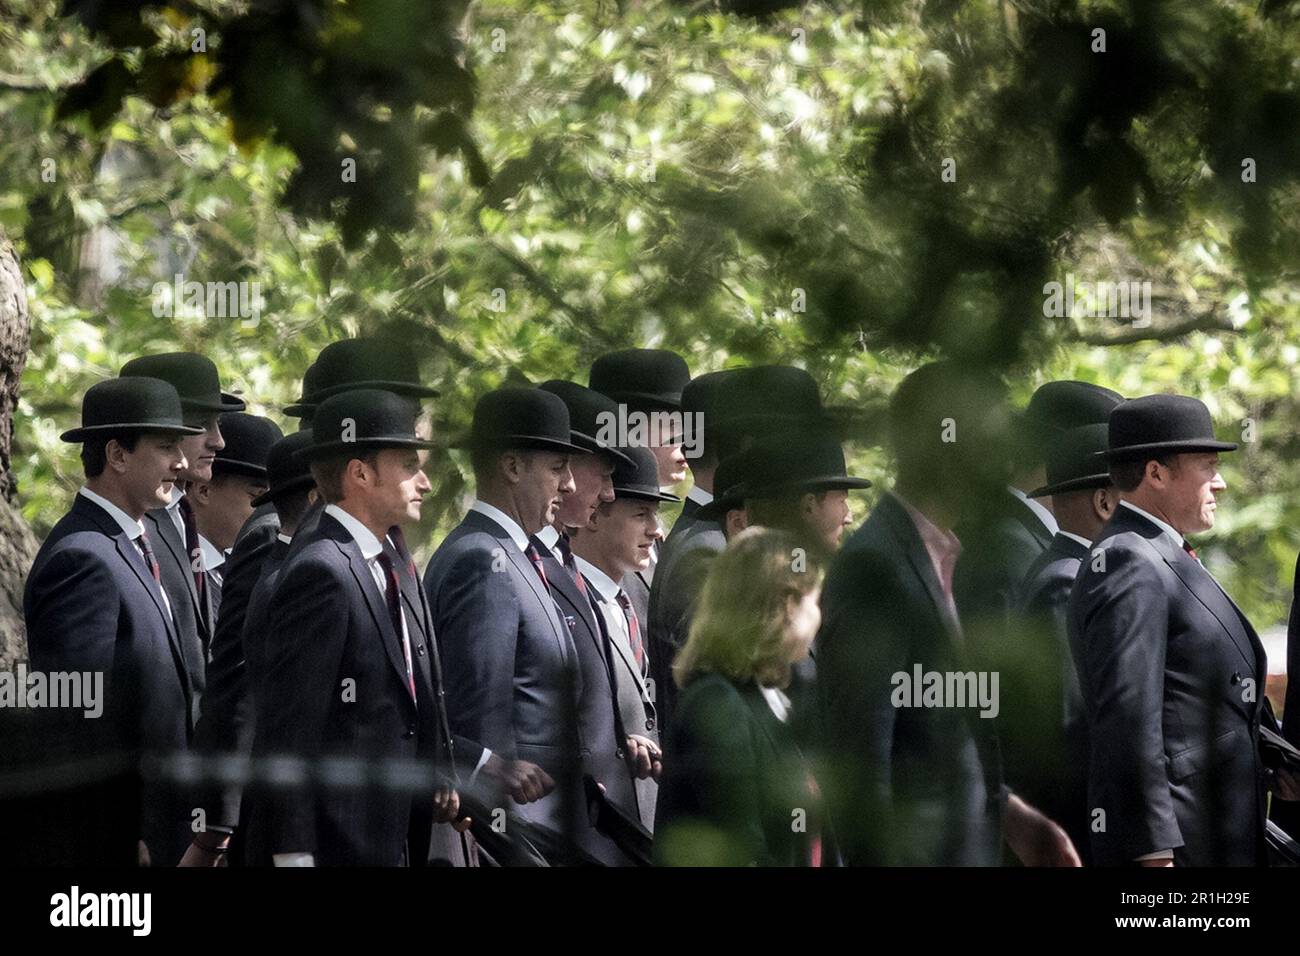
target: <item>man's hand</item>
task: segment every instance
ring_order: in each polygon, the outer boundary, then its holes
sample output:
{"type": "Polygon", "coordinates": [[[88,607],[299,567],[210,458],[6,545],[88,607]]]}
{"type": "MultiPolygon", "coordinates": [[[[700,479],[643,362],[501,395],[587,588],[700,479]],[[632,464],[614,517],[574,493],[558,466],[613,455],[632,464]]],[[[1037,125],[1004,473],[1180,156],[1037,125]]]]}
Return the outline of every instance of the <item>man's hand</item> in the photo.
{"type": "Polygon", "coordinates": [[[137,847],[137,865],[141,867],[147,867],[151,866],[151,857],[147,846],[143,840],[138,840],[137,847]]]}
{"type": "Polygon", "coordinates": [[[1175,865],[1172,857],[1166,857],[1162,858],[1146,859],[1136,861],[1138,866],[1149,868],[1171,868],[1175,865]]]}
{"type": "Polygon", "coordinates": [[[630,734],[625,740],[628,763],[635,777],[642,780],[653,777],[657,782],[660,778],[662,773],[662,753],[654,742],[642,736],[630,734]]]}
{"type": "Polygon", "coordinates": [[[195,837],[178,864],[179,867],[226,867],[226,851],[229,845],[230,836],[225,834],[205,833],[195,837]]]}
{"type": "Polygon", "coordinates": [[[535,764],[525,761],[504,761],[495,752],[484,764],[480,772],[493,780],[518,803],[523,804],[536,801],[550,793],[555,787],[554,782],[544,770],[535,764]]]}
{"type": "Polygon", "coordinates": [[[433,819],[435,823],[453,823],[458,816],[460,805],[459,795],[456,790],[449,787],[441,787],[435,791],[433,800],[434,808],[433,819]]]}
{"type": "Polygon", "coordinates": [[[1283,800],[1290,801],[1300,801],[1300,774],[1283,768],[1280,768],[1269,772],[1268,777],[1270,789],[1274,795],[1283,800]]]}
{"type": "Polygon", "coordinates": [[[1049,866],[1078,867],[1083,865],[1067,833],[1057,824],[1013,794],[1009,794],[1003,816],[1005,839],[1012,850],[1025,866],[1049,866]]]}

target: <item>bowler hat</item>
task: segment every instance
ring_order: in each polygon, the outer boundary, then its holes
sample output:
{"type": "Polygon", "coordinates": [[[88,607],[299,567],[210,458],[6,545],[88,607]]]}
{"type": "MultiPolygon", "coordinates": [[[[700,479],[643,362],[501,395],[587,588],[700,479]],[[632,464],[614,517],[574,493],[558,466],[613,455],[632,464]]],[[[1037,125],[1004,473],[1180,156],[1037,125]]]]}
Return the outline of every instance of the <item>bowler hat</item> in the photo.
{"type": "Polygon", "coordinates": [[[296,491],[305,490],[313,486],[314,482],[307,457],[298,453],[311,445],[313,438],[311,430],[302,430],[280,439],[271,447],[267,456],[266,471],[269,484],[268,490],[252,499],[253,506],[258,507],[296,491]]]}
{"type": "Polygon", "coordinates": [[[406,448],[425,449],[435,447],[435,443],[419,438],[416,432],[416,408],[411,402],[386,390],[372,389],[357,389],[343,392],[325,399],[317,408],[313,420],[313,443],[297,452],[300,456],[315,459],[353,450],[359,452],[389,448],[406,448]]]}
{"type": "Polygon", "coordinates": [[[1030,492],[1028,497],[1039,497],[1107,487],[1112,484],[1105,456],[1108,438],[1108,424],[1094,423],[1073,428],[1058,435],[1049,447],[1046,465],[1047,484],[1030,492]]]}
{"type": "Polygon", "coordinates": [[[1206,451],[1233,451],[1239,446],[1235,443],[1219,441],[1215,437],[1210,413],[1202,402],[1189,396],[1159,394],[1133,399],[1116,406],[1109,416],[1107,459],[1111,461],[1129,459],[1146,454],[1176,453],[1206,451]]]}
{"type": "Polygon", "coordinates": [[[538,388],[556,395],[564,402],[569,412],[572,441],[586,450],[606,454],[613,462],[628,461],[627,455],[612,443],[601,441],[600,434],[612,424],[616,429],[619,417],[618,404],[608,397],[592,389],[565,380],[550,380],[541,384],[538,388]]]}
{"type": "Polygon", "coordinates": [[[321,350],[312,366],[310,380],[304,376],[304,395],[285,412],[296,415],[332,396],[354,389],[377,389],[412,398],[438,397],[439,391],[420,384],[418,364],[414,350],[407,344],[380,338],[353,338],[331,343],[321,350]]]}
{"type": "Polygon", "coordinates": [[[81,426],[66,431],[60,436],[63,441],[71,443],[81,442],[98,435],[109,436],[123,432],[150,431],[181,435],[201,434],[204,429],[184,425],[180,396],[168,381],[142,376],[106,380],[91,386],[83,396],[81,426]]]}
{"type": "Polygon", "coordinates": [[[817,384],[806,370],[794,366],[768,365],[736,369],[719,384],[713,412],[715,427],[709,432],[718,438],[720,455],[725,456],[741,449],[761,435],[777,431],[808,427],[826,430],[834,427],[834,420],[822,403],[817,384]]]}
{"type": "Polygon", "coordinates": [[[1024,410],[1017,415],[1016,428],[1019,458],[1027,464],[1043,462],[1056,437],[1065,431],[1083,425],[1106,422],[1110,411],[1123,400],[1123,396],[1113,390],[1090,383],[1072,380],[1046,382],[1036,390],[1024,410]]]}
{"type": "Polygon", "coordinates": [[[287,416],[303,419],[309,419],[314,412],[315,404],[305,403],[305,397],[312,394],[318,389],[317,380],[317,368],[314,362],[306,370],[303,375],[301,391],[303,398],[284,408],[284,412],[287,416]]]}
{"type": "Polygon", "coordinates": [[[552,392],[530,387],[506,386],[484,394],[475,406],[470,434],[455,446],[483,449],[527,449],[550,450],[569,454],[586,453],[587,449],[573,443],[568,408],[563,400],[552,392]]]}
{"type": "Polygon", "coordinates": [[[631,499],[676,502],[682,500],[677,496],[661,491],[658,484],[658,469],[654,453],[646,446],[627,446],[622,449],[625,454],[626,461],[616,463],[612,478],[615,499],[631,499]]]}
{"type": "Polygon", "coordinates": [[[260,478],[267,477],[267,457],[272,446],[283,437],[282,429],[269,419],[243,413],[224,413],[219,420],[219,427],[226,446],[215,455],[212,467],[214,474],[229,473],[243,474],[260,478]]]}
{"type": "Polygon", "coordinates": [[[754,453],[752,449],[729,455],[719,463],[714,474],[714,484],[715,494],[712,500],[694,511],[696,520],[713,521],[720,521],[728,511],[743,507],[746,496],[745,478],[749,475],[750,460],[754,453]]]}
{"type": "Polygon", "coordinates": [[[144,376],[161,379],[173,385],[180,397],[185,413],[241,411],[246,407],[244,402],[236,396],[221,391],[218,371],[214,363],[205,356],[188,352],[172,352],[138,357],[127,362],[120,370],[119,378],[144,376]]]}
{"type": "Polygon", "coordinates": [[[682,357],[671,351],[658,349],[628,349],[607,354],[598,358],[590,368],[589,387],[620,403],[644,410],[678,410],[681,406],[683,389],[690,380],[689,368],[682,357]]]}
{"type": "Polygon", "coordinates": [[[789,431],[767,436],[755,443],[749,463],[749,474],[745,480],[746,498],[769,498],[792,494],[869,488],[872,484],[869,480],[848,476],[841,444],[837,437],[829,431],[814,429],[802,431],[789,431]]]}

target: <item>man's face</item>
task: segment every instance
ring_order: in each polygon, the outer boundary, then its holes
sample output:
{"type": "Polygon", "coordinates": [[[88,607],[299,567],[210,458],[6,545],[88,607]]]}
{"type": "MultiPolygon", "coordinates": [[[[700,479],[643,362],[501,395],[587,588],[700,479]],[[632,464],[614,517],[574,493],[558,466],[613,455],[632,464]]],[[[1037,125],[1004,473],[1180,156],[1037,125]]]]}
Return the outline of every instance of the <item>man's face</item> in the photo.
{"type": "Polygon", "coordinates": [[[805,495],[803,512],[810,529],[823,541],[828,549],[833,551],[838,548],[844,532],[851,522],[853,517],[848,502],[848,491],[840,489],[817,494],[805,495]]]}
{"type": "Polygon", "coordinates": [[[147,433],[140,436],[132,453],[122,449],[121,466],[126,494],[131,504],[140,513],[168,505],[174,484],[181,476],[187,465],[180,436],[161,433],[147,433]]]}
{"type": "Polygon", "coordinates": [[[600,537],[601,549],[608,557],[611,564],[626,572],[645,569],[650,565],[652,545],[663,537],[657,519],[659,502],[627,498],[615,500],[606,513],[602,513],[594,517],[592,526],[600,537]]]}
{"type": "Polygon", "coordinates": [[[212,465],[216,455],[226,446],[219,428],[219,414],[215,412],[195,418],[186,417],[186,425],[204,428],[204,432],[198,435],[184,436],[181,440],[181,448],[188,463],[180,478],[186,481],[209,481],[212,477],[212,465]]]}
{"type": "Polygon", "coordinates": [[[659,485],[664,488],[676,484],[686,479],[687,462],[682,447],[682,439],[668,413],[651,413],[649,420],[649,431],[650,447],[655,457],[657,468],[659,485]]]}
{"type": "Polygon", "coordinates": [[[612,477],[614,466],[607,456],[602,454],[576,455],[569,461],[575,488],[574,493],[564,496],[557,512],[559,520],[567,528],[584,528],[600,503],[614,501],[612,477]]]}
{"type": "Polygon", "coordinates": [[[523,530],[528,534],[533,534],[554,522],[564,500],[576,491],[568,454],[545,451],[533,451],[524,454],[515,493],[523,530]]]}
{"type": "Polygon", "coordinates": [[[1200,533],[1208,530],[1214,526],[1216,506],[1216,493],[1226,489],[1226,484],[1218,472],[1219,458],[1216,452],[1178,454],[1169,467],[1157,465],[1165,480],[1162,495],[1163,509],[1171,524],[1183,535],[1200,533]]]}
{"type": "Polygon", "coordinates": [[[415,524],[420,519],[423,496],[431,491],[431,485],[422,467],[424,457],[421,451],[414,449],[389,448],[380,450],[375,458],[373,470],[367,467],[373,477],[368,492],[368,507],[372,516],[385,527],[415,524]]]}
{"type": "MultiPolygon", "coordinates": [[[[267,480],[239,474],[224,474],[215,477],[211,482],[200,482],[194,496],[200,532],[219,549],[226,550],[232,547],[240,529],[254,511],[252,499],[266,491],[268,487],[267,480]]],[[[191,493],[195,492],[195,487],[191,485],[191,493]]]]}

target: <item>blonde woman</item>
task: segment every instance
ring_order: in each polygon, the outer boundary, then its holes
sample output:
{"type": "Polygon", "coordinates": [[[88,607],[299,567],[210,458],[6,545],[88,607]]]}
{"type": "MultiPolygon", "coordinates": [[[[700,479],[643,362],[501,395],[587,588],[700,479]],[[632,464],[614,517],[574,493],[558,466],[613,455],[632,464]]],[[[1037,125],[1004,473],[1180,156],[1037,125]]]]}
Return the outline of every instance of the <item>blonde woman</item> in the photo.
{"type": "Polygon", "coordinates": [[[787,532],[752,527],[735,537],[711,565],[686,643],[674,662],[674,677],[681,690],[666,752],[674,754],[661,780],[655,827],[656,865],[733,865],[800,866],[821,864],[814,784],[788,725],[791,704],[781,691],[789,683],[792,664],[806,658],[820,622],[818,604],[820,575],[787,532]]]}

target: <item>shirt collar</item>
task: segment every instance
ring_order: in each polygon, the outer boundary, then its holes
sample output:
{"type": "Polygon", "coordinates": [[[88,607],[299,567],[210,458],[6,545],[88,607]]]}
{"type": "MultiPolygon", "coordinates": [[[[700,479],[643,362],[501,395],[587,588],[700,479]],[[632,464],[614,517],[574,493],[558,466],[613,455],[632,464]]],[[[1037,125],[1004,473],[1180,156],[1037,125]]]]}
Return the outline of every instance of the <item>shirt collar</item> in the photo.
{"type": "Polygon", "coordinates": [[[759,689],[769,708],[777,719],[784,723],[788,721],[790,713],[791,701],[779,688],[760,686],[759,689]]]}
{"type": "Polygon", "coordinates": [[[289,546],[292,542],[292,537],[282,532],[277,532],[277,540],[289,546]]]}
{"type": "Polygon", "coordinates": [[[961,542],[952,531],[941,529],[922,513],[896,492],[890,492],[911,518],[924,545],[933,558],[937,560],[951,555],[954,559],[961,553],[962,547],[961,542]]]}
{"type": "Polygon", "coordinates": [[[199,539],[201,554],[205,571],[211,571],[222,565],[225,561],[225,554],[211,543],[207,538],[200,534],[199,539]]]}
{"type": "Polygon", "coordinates": [[[603,601],[616,601],[618,595],[621,590],[621,585],[613,580],[606,574],[594,565],[579,556],[575,555],[576,564],[581,572],[597,590],[603,601]]]}
{"type": "Polygon", "coordinates": [[[165,509],[169,511],[175,511],[178,507],[182,499],[185,495],[185,490],[180,487],[178,483],[174,483],[171,490],[169,503],[165,509]]]}
{"type": "Polygon", "coordinates": [[[328,504],[324,510],[342,525],[359,545],[363,558],[368,561],[374,560],[382,551],[382,546],[378,538],[357,519],[336,504],[328,504]]]}
{"type": "Polygon", "coordinates": [[[87,487],[83,486],[79,491],[80,494],[109,514],[121,528],[128,538],[134,541],[144,533],[143,523],[132,518],[119,507],[107,499],[92,491],[87,487]]]}
{"type": "Polygon", "coordinates": [[[552,526],[548,525],[537,532],[536,537],[545,545],[548,550],[554,552],[558,541],[560,537],[559,531],[552,526]]]}
{"type": "Polygon", "coordinates": [[[1007,490],[1024,503],[1053,535],[1060,530],[1057,522],[1054,516],[1048,509],[1035,499],[1031,498],[1022,490],[1014,486],[1008,485],[1007,490]]]}
{"type": "Polygon", "coordinates": [[[1057,534],[1073,540],[1090,550],[1093,542],[1081,536],[1063,529],[1058,529],[1057,534]]]}
{"type": "Polygon", "coordinates": [[[470,509],[488,518],[497,524],[508,533],[521,552],[527,550],[529,544],[528,537],[518,523],[498,508],[481,500],[475,500],[470,509]]]}
{"type": "Polygon", "coordinates": [[[1166,522],[1127,500],[1121,499],[1120,504],[1136,512],[1149,520],[1156,525],[1175,542],[1180,549],[1184,546],[1184,537],[1174,528],[1166,522]]]}
{"type": "Polygon", "coordinates": [[[701,506],[707,505],[713,501],[714,497],[712,493],[698,487],[698,485],[692,485],[687,494],[687,499],[696,503],[701,506]]]}

